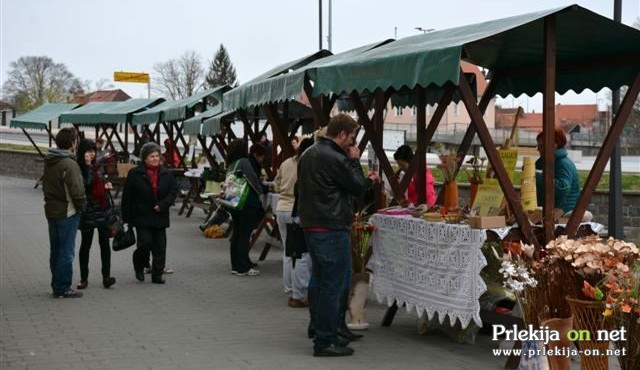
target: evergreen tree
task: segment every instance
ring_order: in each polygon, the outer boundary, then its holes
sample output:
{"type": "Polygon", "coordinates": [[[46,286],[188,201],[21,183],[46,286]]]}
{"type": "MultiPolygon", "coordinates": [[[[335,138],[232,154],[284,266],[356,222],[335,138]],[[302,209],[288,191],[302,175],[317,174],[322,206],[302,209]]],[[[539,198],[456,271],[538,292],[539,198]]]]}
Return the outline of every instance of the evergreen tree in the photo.
{"type": "Polygon", "coordinates": [[[219,86],[228,85],[232,87],[238,86],[238,82],[236,78],[236,72],[226,49],[223,44],[221,44],[214,58],[211,62],[209,68],[206,78],[206,84],[208,88],[214,88],[219,86]]]}

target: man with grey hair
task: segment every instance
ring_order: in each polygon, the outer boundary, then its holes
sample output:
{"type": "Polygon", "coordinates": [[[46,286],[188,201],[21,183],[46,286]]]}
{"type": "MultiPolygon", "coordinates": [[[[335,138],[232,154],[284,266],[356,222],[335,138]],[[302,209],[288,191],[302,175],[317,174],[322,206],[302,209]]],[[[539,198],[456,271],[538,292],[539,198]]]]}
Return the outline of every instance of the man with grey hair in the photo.
{"type": "Polygon", "coordinates": [[[326,131],[326,136],[319,138],[317,142],[306,150],[300,159],[298,167],[299,215],[312,261],[312,277],[309,286],[309,293],[314,331],[314,356],[320,357],[331,356],[347,356],[353,354],[353,349],[347,346],[349,340],[337,335],[339,316],[339,301],[342,287],[350,276],[351,253],[350,246],[350,232],[354,208],[353,197],[362,195],[373,182],[380,182],[380,177],[373,172],[366,178],[359,162],[360,152],[357,147],[353,146],[358,125],[354,119],[347,115],[340,114],[331,118],[326,131]]]}

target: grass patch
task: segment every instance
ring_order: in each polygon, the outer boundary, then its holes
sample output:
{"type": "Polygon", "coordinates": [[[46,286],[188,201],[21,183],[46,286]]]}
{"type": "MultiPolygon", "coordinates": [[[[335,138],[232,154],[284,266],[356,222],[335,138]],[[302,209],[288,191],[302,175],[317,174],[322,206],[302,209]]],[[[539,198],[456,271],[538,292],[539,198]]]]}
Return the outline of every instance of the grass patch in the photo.
{"type": "MultiPolygon", "coordinates": [[[[631,190],[640,191],[640,174],[636,174],[622,173],[622,190],[631,190]]],[[[597,186],[597,190],[609,190],[610,173],[603,173],[603,174],[597,186]]],[[[436,168],[430,168],[436,182],[443,182],[443,177],[442,172],[436,168]]],[[[588,171],[578,171],[581,187],[583,187],[589,173],[588,171]]],[[[463,172],[458,175],[458,183],[468,183],[467,177],[466,173],[463,172]]],[[[521,171],[516,171],[514,177],[514,184],[520,184],[521,171]]]]}
{"type": "MultiPolygon", "coordinates": [[[[37,154],[37,151],[32,145],[28,144],[20,144],[4,143],[0,143],[0,149],[13,150],[19,151],[36,152],[37,154]]],[[[43,153],[49,150],[45,147],[39,147],[41,148],[39,149],[43,151],[43,153]]]]}

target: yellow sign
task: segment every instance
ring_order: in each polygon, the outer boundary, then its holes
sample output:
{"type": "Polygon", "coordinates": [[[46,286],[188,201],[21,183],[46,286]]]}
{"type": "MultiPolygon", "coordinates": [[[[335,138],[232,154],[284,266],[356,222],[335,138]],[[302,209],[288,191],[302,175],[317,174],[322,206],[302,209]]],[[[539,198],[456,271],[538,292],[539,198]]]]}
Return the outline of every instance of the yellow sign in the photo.
{"type": "MultiPolygon", "coordinates": [[[[501,211],[504,195],[498,181],[495,177],[495,171],[488,165],[486,176],[482,183],[479,187],[477,195],[473,205],[473,211],[480,216],[491,216],[498,215],[501,211]]],[[[499,149],[500,158],[507,172],[509,179],[513,181],[516,167],[517,157],[517,149],[499,149]]]]}
{"type": "Polygon", "coordinates": [[[150,79],[149,74],[147,73],[124,72],[123,72],[114,72],[114,81],[126,82],[143,83],[149,83],[150,79]]]}

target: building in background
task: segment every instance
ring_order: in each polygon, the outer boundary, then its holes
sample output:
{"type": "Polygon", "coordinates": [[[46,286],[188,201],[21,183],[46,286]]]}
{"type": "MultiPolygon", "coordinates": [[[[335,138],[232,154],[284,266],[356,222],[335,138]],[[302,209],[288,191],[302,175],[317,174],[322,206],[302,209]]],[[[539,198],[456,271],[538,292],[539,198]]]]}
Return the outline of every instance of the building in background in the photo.
{"type": "Polygon", "coordinates": [[[9,121],[16,116],[16,113],[14,107],[10,104],[6,102],[0,100],[0,126],[7,126],[9,125],[9,121]]]}

